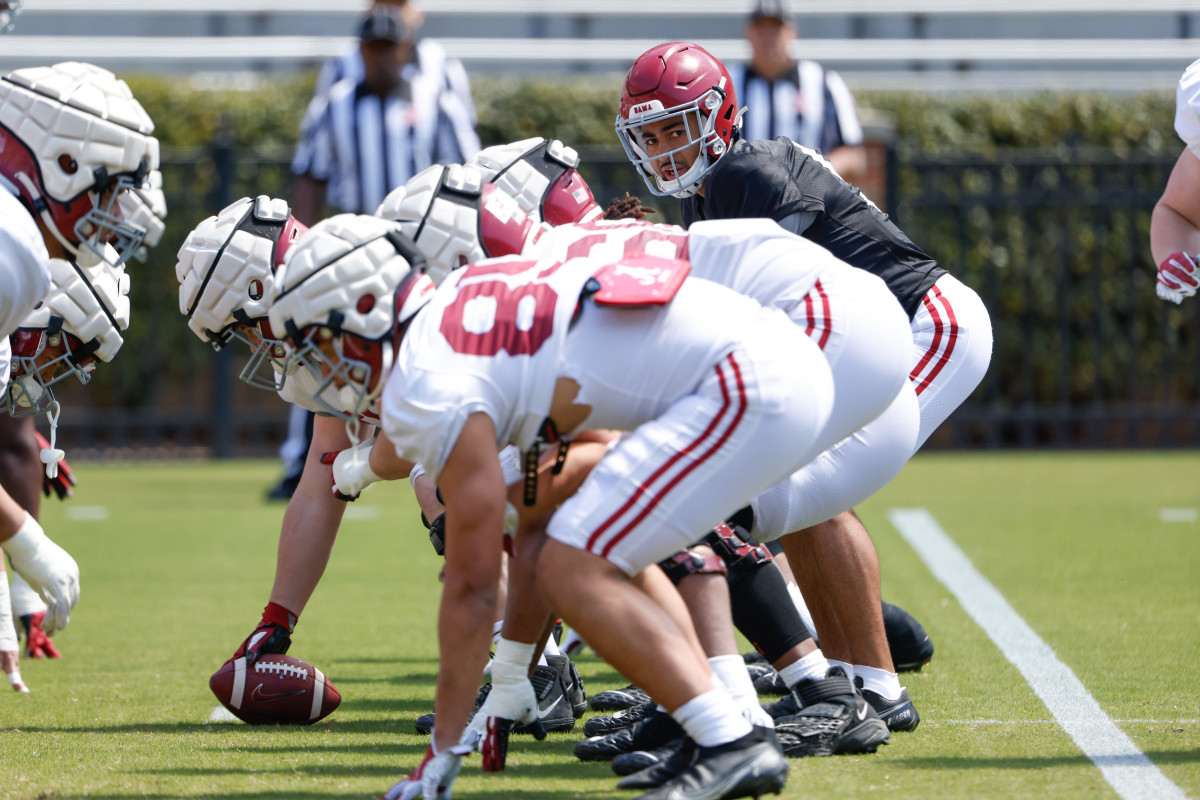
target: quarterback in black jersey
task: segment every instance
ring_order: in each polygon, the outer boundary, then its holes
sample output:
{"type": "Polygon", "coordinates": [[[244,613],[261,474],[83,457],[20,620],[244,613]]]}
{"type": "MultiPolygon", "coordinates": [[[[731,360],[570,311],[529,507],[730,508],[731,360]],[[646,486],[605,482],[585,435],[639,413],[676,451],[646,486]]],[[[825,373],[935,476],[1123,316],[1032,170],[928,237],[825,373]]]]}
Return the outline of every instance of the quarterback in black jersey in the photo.
{"type": "MultiPolygon", "coordinates": [[[[831,251],[841,259],[884,280],[910,318],[915,340],[910,378],[920,405],[921,420],[917,448],[982,379],[991,353],[991,323],[977,296],[936,264],[857,189],[843,181],[822,154],[787,139],[748,141],[741,139],[741,114],[727,67],[696,44],[674,42],[652,48],[637,59],[625,80],[616,127],[622,146],[654,195],[681,197],[684,225],[707,219],[765,217],[831,251]]],[[[868,532],[851,510],[787,536],[781,540],[816,623],[823,650],[854,676],[882,715],[902,694],[886,642],[880,610],[878,560],[868,532]]]]}

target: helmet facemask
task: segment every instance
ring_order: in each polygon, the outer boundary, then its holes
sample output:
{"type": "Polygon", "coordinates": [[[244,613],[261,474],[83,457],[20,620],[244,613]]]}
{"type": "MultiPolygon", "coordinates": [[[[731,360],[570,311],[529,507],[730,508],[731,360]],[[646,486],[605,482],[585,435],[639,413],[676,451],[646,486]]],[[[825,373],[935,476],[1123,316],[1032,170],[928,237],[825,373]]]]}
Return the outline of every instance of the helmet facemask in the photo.
{"type": "Polygon", "coordinates": [[[288,359],[288,373],[303,365],[320,379],[312,396],[325,412],[347,420],[353,420],[371,411],[383,388],[384,378],[390,370],[393,360],[392,343],[386,339],[375,341],[348,332],[336,331],[326,326],[313,325],[306,329],[288,359]],[[327,396],[336,396],[341,407],[332,404],[327,396]]]}
{"type": "Polygon", "coordinates": [[[724,99],[724,86],[711,89],[699,98],[664,110],[657,99],[634,106],[628,118],[617,116],[616,127],[619,137],[629,159],[639,170],[649,190],[657,196],[689,197],[697,193],[717,160],[725,151],[727,146],[717,132],[714,112],[719,109],[724,99]],[[681,146],[651,157],[643,144],[643,126],[647,124],[666,123],[679,119],[688,140],[681,146]],[[675,156],[699,144],[698,152],[692,164],[681,174],[675,156]],[[663,179],[654,168],[655,163],[668,163],[676,176],[672,179],[663,179]]]}
{"type": "Polygon", "coordinates": [[[273,337],[267,318],[259,320],[247,320],[229,328],[224,339],[226,345],[230,339],[244,343],[250,349],[250,354],[238,378],[252,387],[275,392],[280,389],[294,366],[289,360],[289,351],[286,342],[273,337]]]}
{"type": "Polygon", "coordinates": [[[50,387],[72,375],[76,376],[83,385],[90,381],[96,365],[94,356],[95,348],[84,345],[78,338],[62,329],[64,319],[55,315],[45,329],[19,329],[13,336],[12,378],[4,398],[6,411],[14,417],[35,416],[48,413],[56,401],[50,387]]]}

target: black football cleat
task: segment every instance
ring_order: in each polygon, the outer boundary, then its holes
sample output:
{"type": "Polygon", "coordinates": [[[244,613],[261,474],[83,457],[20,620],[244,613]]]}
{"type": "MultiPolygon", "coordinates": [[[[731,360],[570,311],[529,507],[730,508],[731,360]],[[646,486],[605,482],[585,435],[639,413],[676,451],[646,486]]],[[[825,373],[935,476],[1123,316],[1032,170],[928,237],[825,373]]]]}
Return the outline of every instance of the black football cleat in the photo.
{"type": "Polygon", "coordinates": [[[593,717],[586,721],[583,729],[585,736],[589,737],[606,735],[627,727],[644,718],[655,711],[657,705],[652,699],[645,703],[616,713],[612,715],[593,717]]]}
{"type": "Polygon", "coordinates": [[[683,730],[671,716],[664,712],[655,711],[645,718],[627,727],[606,735],[590,737],[576,743],[574,750],[576,757],[584,761],[610,761],[618,755],[639,750],[653,750],[683,735],[683,730]]]}
{"type": "Polygon", "coordinates": [[[859,685],[859,692],[885,723],[890,731],[897,732],[909,732],[914,730],[919,726],[920,716],[911,700],[906,688],[902,688],[900,696],[894,700],[888,700],[881,695],[859,685]]]}
{"type": "MultiPolygon", "coordinates": [[[[419,716],[415,723],[415,729],[418,734],[429,735],[434,727],[435,719],[435,713],[430,713],[419,716]]],[[[491,683],[486,683],[482,685],[477,694],[476,700],[472,710],[472,716],[480,708],[490,692],[492,687],[491,683]]]]}
{"type": "Polygon", "coordinates": [[[821,756],[875,752],[879,745],[886,744],[890,737],[887,726],[872,707],[855,689],[848,679],[839,672],[832,672],[825,679],[803,682],[796,687],[796,693],[803,706],[797,714],[776,720],[775,730],[785,754],[790,757],[821,756]]]}
{"type": "Polygon", "coordinates": [[[548,664],[559,672],[567,689],[567,695],[571,703],[574,718],[579,719],[585,714],[588,708],[587,698],[584,683],[574,663],[565,655],[545,656],[548,664]]]}
{"type": "Polygon", "coordinates": [[[638,772],[630,774],[618,781],[618,789],[651,789],[660,786],[676,777],[685,769],[690,766],[695,757],[696,743],[689,737],[684,737],[644,755],[658,757],[658,761],[638,772]]]}
{"type": "Polygon", "coordinates": [[[621,711],[644,703],[650,699],[648,694],[632,684],[620,689],[604,691],[592,696],[590,702],[592,710],[610,712],[621,711]]]}
{"type": "Polygon", "coordinates": [[[673,760],[677,765],[673,772],[666,773],[662,770],[657,770],[663,776],[654,783],[640,783],[636,785],[619,785],[619,788],[654,788],[678,774],[689,764],[694,750],[694,741],[686,735],[674,740],[652,751],[637,751],[622,754],[614,758],[610,765],[615,774],[622,777],[645,771],[649,768],[673,760]]]}
{"type": "Polygon", "coordinates": [[[761,703],[760,707],[774,720],[793,715],[799,712],[802,706],[801,702],[797,698],[794,692],[790,691],[779,700],[769,702],[761,703]]]}
{"type": "MultiPolygon", "coordinates": [[[[575,716],[562,675],[551,666],[538,666],[530,678],[538,701],[538,721],[546,732],[569,732],[575,727],[575,716]]],[[[533,734],[536,722],[529,725],[521,723],[514,726],[511,732],[521,734],[533,734]]]]}
{"type": "Polygon", "coordinates": [[[782,696],[788,694],[790,690],[784,682],[782,676],[769,664],[764,663],[758,664],[747,664],[747,670],[757,693],[761,694],[782,696]]]}
{"type": "Polygon", "coordinates": [[[925,664],[929,663],[934,653],[934,645],[921,624],[907,612],[897,606],[884,602],[882,608],[885,632],[894,666],[897,672],[920,671],[925,664]]]}
{"type": "Polygon", "coordinates": [[[766,793],[777,794],[783,789],[787,777],[788,765],[772,732],[766,728],[756,727],[748,734],[734,741],[714,747],[696,747],[690,762],[679,774],[636,799],[639,800],[732,800],[745,797],[758,797],[766,793]]]}

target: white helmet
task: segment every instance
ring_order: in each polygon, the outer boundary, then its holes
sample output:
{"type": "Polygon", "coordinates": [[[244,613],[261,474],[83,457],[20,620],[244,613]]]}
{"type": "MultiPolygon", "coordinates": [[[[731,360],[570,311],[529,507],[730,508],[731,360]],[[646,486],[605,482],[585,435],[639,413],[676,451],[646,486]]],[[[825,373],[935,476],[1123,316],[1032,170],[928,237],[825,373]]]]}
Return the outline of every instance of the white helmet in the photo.
{"type": "Polygon", "coordinates": [[[198,337],[220,351],[232,338],[250,346],[251,356],[239,377],[250,385],[271,390],[279,388],[275,373],[283,373],[286,356],[284,343],[273,334],[267,321],[267,300],[276,269],[282,264],[288,250],[308,229],[292,216],[286,201],[261,195],[254,199],[242,198],[200,223],[188,236],[177,255],[176,273],[180,284],[179,309],[187,318],[189,326],[198,337]]]}
{"type": "Polygon", "coordinates": [[[141,246],[134,255],[140,261],[146,261],[149,249],[157,246],[165,229],[165,219],[167,215],[167,205],[163,189],[162,174],[157,168],[148,174],[145,184],[120,193],[118,201],[122,215],[125,220],[145,229],[145,234],[141,246]]]}
{"type": "Polygon", "coordinates": [[[110,362],[124,343],[121,332],[128,328],[130,315],[129,280],[122,266],[103,262],[88,268],[62,259],[50,259],[51,284],[47,295],[23,321],[11,338],[13,354],[13,376],[4,399],[6,409],[14,416],[38,414],[49,411],[55,400],[50,386],[73,374],[83,383],[89,382],[98,360],[110,362]]]}
{"type": "Polygon", "coordinates": [[[517,200],[523,210],[537,222],[545,222],[553,226],[571,223],[592,221],[603,216],[603,210],[597,205],[590,189],[577,170],[580,160],[577,152],[560,141],[535,137],[511,143],[484,148],[466,164],[479,169],[485,181],[494,183],[517,200]]]}
{"type": "Polygon", "coordinates": [[[272,285],[268,312],[271,327],[285,333],[293,349],[288,361],[302,363],[322,379],[312,398],[329,412],[347,419],[371,412],[393,362],[392,344],[396,330],[430,300],[435,287],[424,271],[424,258],[397,224],[369,215],[340,214],[316,224],[290,253],[272,285]],[[341,407],[333,407],[326,397],[326,389],[332,387],[341,407]]]}
{"type": "Polygon", "coordinates": [[[21,12],[22,0],[7,0],[7,2],[0,1],[0,34],[6,33],[10,31],[14,24],[16,16],[21,12]]]}
{"type": "Polygon", "coordinates": [[[438,286],[451,271],[461,266],[489,257],[518,254],[541,234],[541,230],[512,197],[494,184],[484,182],[482,173],[474,167],[455,165],[434,165],[424,170],[387,195],[374,215],[399,223],[403,233],[412,239],[427,262],[426,272],[438,286]]]}
{"type": "Polygon", "coordinates": [[[64,62],[53,66],[18,69],[0,78],[0,183],[13,191],[79,265],[93,266],[106,254],[106,243],[115,247],[116,263],[122,263],[138,249],[147,230],[122,218],[117,201],[122,192],[143,184],[149,171],[158,167],[159,150],[152,121],[124,83],[107,70],[79,62],[64,62]]]}

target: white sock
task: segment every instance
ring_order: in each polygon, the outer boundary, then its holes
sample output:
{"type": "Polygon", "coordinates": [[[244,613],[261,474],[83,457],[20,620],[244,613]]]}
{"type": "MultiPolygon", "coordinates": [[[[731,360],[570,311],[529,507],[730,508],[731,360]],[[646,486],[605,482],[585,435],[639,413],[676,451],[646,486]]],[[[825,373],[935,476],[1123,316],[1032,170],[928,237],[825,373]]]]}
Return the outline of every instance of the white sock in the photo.
{"type": "Polygon", "coordinates": [[[797,611],[813,636],[815,642],[819,643],[819,639],[813,619],[800,590],[796,583],[788,581],[787,586],[788,592],[797,611]]]}
{"type": "Polygon", "coordinates": [[[856,676],[856,667],[848,663],[829,658],[829,663],[831,667],[837,667],[841,669],[849,680],[853,683],[856,676]]]}
{"type": "Polygon", "coordinates": [[[702,747],[713,747],[733,741],[751,732],[753,726],[741,715],[739,706],[725,690],[718,688],[702,694],[688,701],[673,712],[672,716],[695,742],[702,747]]]}
{"type": "Polygon", "coordinates": [[[754,725],[773,727],[773,720],[761,707],[757,694],[743,660],[739,654],[711,657],[708,661],[718,681],[741,707],[745,716],[754,725]]]}
{"type": "Polygon", "coordinates": [[[830,664],[821,650],[818,649],[778,671],[784,682],[789,688],[793,688],[802,681],[823,679],[827,674],[830,664]]]}
{"type": "Polygon", "coordinates": [[[14,619],[9,596],[9,586],[7,578],[4,572],[0,572],[0,651],[17,652],[18,646],[17,634],[14,624],[14,619]]]}
{"type": "Polygon", "coordinates": [[[557,643],[554,638],[553,632],[547,638],[542,654],[539,660],[539,666],[549,666],[545,656],[560,656],[561,652],[557,643]]]}
{"type": "Polygon", "coordinates": [[[13,617],[17,619],[23,616],[47,611],[48,607],[41,598],[21,576],[13,570],[10,574],[11,581],[10,594],[13,617]]]}
{"type": "Polygon", "coordinates": [[[586,646],[586,644],[580,635],[572,628],[567,631],[563,641],[561,649],[565,652],[570,652],[573,648],[577,646],[581,648],[586,646]]]}
{"type": "Polygon", "coordinates": [[[889,700],[896,700],[900,695],[902,688],[899,683],[897,674],[880,669],[861,665],[854,665],[855,676],[861,680],[863,688],[874,692],[889,700]]]}

